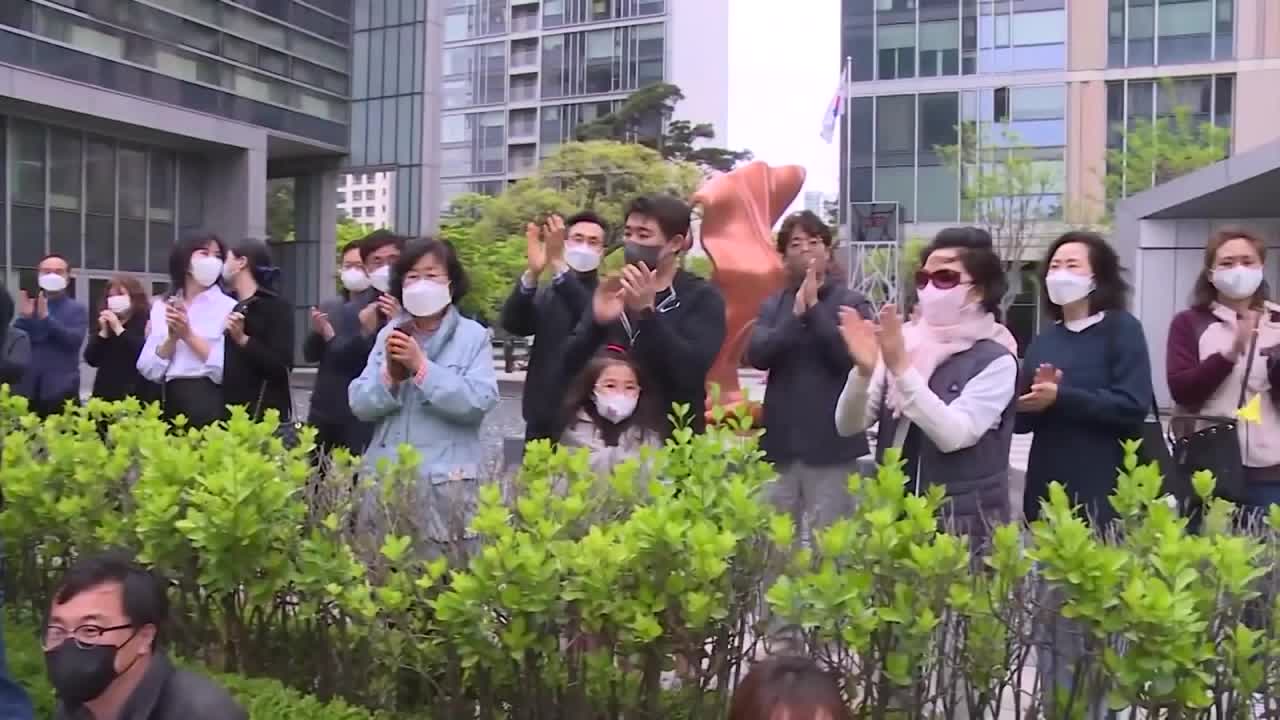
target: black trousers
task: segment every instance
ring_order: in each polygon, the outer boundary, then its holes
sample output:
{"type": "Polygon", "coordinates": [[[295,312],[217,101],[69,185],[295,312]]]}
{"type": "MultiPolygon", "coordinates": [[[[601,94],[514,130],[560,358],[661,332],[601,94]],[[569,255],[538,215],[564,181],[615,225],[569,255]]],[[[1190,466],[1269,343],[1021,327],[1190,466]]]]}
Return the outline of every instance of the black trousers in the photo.
{"type": "Polygon", "coordinates": [[[316,450],[319,456],[327,456],[336,448],[344,448],[356,456],[363,454],[371,439],[373,428],[371,424],[353,420],[346,422],[335,422],[316,419],[312,419],[308,422],[316,429],[316,450]]]}
{"type": "Polygon", "coordinates": [[[228,414],[223,395],[222,388],[211,380],[202,378],[168,380],[165,384],[162,402],[164,418],[171,422],[179,416],[184,416],[188,427],[201,428],[227,418],[228,414]]]}
{"type": "Polygon", "coordinates": [[[78,390],[64,395],[48,399],[30,399],[29,404],[30,410],[38,416],[43,418],[62,413],[65,408],[66,403],[69,401],[76,405],[80,405],[80,400],[78,390]]]}

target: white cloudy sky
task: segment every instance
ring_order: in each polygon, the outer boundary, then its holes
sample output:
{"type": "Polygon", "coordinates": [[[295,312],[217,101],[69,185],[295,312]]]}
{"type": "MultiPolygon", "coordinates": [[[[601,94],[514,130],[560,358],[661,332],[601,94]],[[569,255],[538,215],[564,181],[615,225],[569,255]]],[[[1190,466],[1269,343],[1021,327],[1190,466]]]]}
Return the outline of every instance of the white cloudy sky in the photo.
{"type": "Polygon", "coordinates": [[[838,188],[838,139],[828,146],[819,136],[823,113],[839,82],[840,66],[839,52],[840,0],[730,0],[730,94],[728,146],[753,150],[756,158],[772,164],[800,164],[807,169],[806,184],[796,202],[802,203],[804,191],[819,191],[834,195],[838,188]]]}

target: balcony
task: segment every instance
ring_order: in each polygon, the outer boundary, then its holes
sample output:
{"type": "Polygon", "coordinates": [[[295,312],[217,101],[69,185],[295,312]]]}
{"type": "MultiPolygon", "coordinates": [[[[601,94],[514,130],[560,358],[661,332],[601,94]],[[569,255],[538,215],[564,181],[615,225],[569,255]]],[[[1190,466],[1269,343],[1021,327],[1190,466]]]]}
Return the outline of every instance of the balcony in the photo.
{"type": "Polygon", "coordinates": [[[533,174],[537,167],[537,160],[535,152],[517,151],[513,151],[509,154],[508,167],[508,171],[510,175],[521,177],[525,177],[533,174]]]}
{"type": "Polygon", "coordinates": [[[517,33],[536,32],[539,28],[539,15],[536,11],[532,13],[524,13],[516,14],[514,11],[511,20],[511,33],[517,33]]]}
{"type": "Polygon", "coordinates": [[[536,102],[538,99],[538,86],[536,82],[532,83],[517,83],[513,82],[510,86],[509,91],[509,103],[519,103],[536,102]]]}
{"type": "Polygon", "coordinates": [[[509,144],[524,144],[537,143],[538,127],[536,122],[512,122],[508,128],[508,140],[509,144]]]}
{"type": "Polygon", "coordinates": [[[519,51],[513,50],[510,59],[510,74],[517,74],[537,71],[539,64],[539,56],[536,50],[519,51]]]}

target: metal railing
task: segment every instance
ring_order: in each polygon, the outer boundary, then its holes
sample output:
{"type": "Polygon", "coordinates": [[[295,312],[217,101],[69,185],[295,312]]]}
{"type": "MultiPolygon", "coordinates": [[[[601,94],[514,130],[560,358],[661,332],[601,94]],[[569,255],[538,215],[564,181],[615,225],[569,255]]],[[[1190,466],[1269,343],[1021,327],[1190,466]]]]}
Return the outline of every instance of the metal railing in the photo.
{"type": "Polygon", "coordinates": [[[519,337],[510,337],[502,339],[494,338],[492,345],[495,368],[501,368],[503,372],[512,373],[525,370],[527,366],[531,344],[527,338],[519,337]]]}

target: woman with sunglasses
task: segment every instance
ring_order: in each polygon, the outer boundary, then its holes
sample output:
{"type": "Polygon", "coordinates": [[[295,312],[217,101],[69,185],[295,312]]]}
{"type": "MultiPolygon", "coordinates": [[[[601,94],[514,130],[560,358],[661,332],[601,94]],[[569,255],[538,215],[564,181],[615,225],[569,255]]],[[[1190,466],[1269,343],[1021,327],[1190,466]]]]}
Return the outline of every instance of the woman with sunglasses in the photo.
{"type": "Polygon", "coordinates": [[[1011,519],[1008,458],[1014,422],[1014,398],[1017,380],[1016,341],[997,319],[999,303],[1007,288],[1003,266],[986,231],[971,227],[943,229],[922,253],[922,267],[915,277],[921,320],[906,326],[893,305],[883,307],[878,327],[851,310],[841,311],[842,334],[855,366],[836,405],[836,430],[846,436],[861,432],[878,422],[877,461],[883,463],[886,449],[900,449],[912,490],[923,493],[930,485],[942,485],[948,499],[944,523],[981,545],[992,527],[1011,519]]]}

